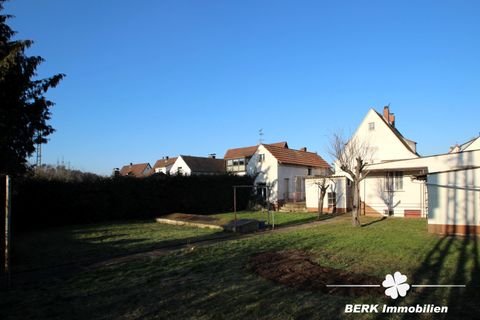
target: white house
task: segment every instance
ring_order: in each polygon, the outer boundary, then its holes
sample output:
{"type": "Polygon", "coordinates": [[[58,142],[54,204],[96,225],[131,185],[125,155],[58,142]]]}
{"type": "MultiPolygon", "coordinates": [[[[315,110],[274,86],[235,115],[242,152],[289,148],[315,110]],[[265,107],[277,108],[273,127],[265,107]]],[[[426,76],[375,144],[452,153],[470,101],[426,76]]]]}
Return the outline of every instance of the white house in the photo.
{"type": "Polygon", "coordinates": [[[222,159],[216,159],[213,157],[205,158],[207,157],[200,157],[180,155],[173,164],[170,170],[170,174],[175,175],[175,174],[188,175],[208,175],[225,174],[225,161],[222,159]]]}
{"type": "Polygon", "coordinates": [[[248,174],[256,177],[254,182],[257,187],[268,187],[269,193],[269,202],[273,203],[277,209],[287,202],[305,202],[305,179],[310,176],[320,175],[330,170],[330,166],[317,153],[309,152],[304,148],[297,150],[289,148],[286,142],[271,144],[261,144],[257,146],[232,149],[228,150],[226,154],[227,162],[227,171],[239,174],[248,174]],[[238,159],[237,163],[228,161],[238,159]]]}
{"type": "MultiPolygon", "coordinates": [[[[363,205],[362,210],[363,214],[375,214],[401,216],[426,216],[425,199],[426,187],[424,182],[411,179],[422,172],[417,168],[403,168],[399,166],[386,169],[373,167],[374,164],[388,162],[403,159],[414,159],[419,158],[416,148],[416,142],[406,138],[397,130],[395,123],[395,115],[391,113],[389,107],[384,107],[382,115],[371,108],[350,140],[360,142],[368,146],[368,156],[365,160],[368,164],[366,168],[368,175],[360,184],[360,195],[363,205]]],[[[324,201],[325,211],[332,209],[334,203],[338,211],[346,211],[351,209],[351,192],[352,188],[349,176],[340,169],[337,163],[335,170],[336,176],[331,183],[327,195],[327,201],[324,201]]],[[[307,192],[307,208],[311,211],[318,211],[318,179],[309,179],[306,184],[307,192]]]]}
{"type": "MultiPolygon", "coordinates": [[[[226,162],[226,170],[237,175],[243,175],[247,174],[247,165],[252,157],[258,149],[258,145],[253,146],[228,149],[225,154],[224,158],[226,162]]],[[[276,143],[268,144],[271,145],[285,148],[289,148],[287,142],[280,142],[276,143]]]]}
{"type": "Polygon", "coordinates": [[[416,171],[421,174],[412,177],[412,181],[420,182],[425,181],[428,192],[425,198],[425,204],[428,209],[428,232],[443,234],[480,234],[480,149],[425,157],[414,159],[402,160],[372,165],[372,169],[386,171],[401,168],[407,171],[416,171]]]}
{"type": "Polygon", "coordinates": [[[169,174],[171,169],[173,165],[177,159],[176,157],[172,158],[169,158],[168,156],[166,157],[165,157],[156,161],[153,167],[153,171],[154,173],[158,173],[169,174]]]}

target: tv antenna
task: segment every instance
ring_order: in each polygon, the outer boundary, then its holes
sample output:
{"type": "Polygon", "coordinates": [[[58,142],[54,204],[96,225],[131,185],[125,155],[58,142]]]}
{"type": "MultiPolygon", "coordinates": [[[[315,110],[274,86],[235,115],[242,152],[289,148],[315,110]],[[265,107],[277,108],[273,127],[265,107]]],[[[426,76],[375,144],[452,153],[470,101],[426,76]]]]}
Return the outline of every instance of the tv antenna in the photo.
{"type": "Polygon", "coordinates": [[[259,144],[262,144],[264,140],[263,137],[264,135],[262,127],[260,130],[259,128],[259,144]]]}

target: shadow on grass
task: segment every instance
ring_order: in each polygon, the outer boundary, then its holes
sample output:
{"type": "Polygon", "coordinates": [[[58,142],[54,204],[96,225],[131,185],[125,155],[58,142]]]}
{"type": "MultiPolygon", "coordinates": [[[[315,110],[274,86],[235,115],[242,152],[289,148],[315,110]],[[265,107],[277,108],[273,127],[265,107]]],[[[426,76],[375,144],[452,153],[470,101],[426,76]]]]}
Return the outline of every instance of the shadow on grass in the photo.
{"type": "Polygon", "coordinates": [[[317,217],[316,221],[322,221],[327,220],[340,216],[345,215],[345,213],[335,213],[331,214],[325,214],[319,217],[317,217]]]}
{"type": "MultiPolygon", "coordinates": [[[[446,236],[440,237],[433,247],[425,256],[420,266],[408,280],[409,285],[463,285],[467,287],[432,287],[428,288],[411,287],[405,299],[398,299],[389,303],[390,306],[411,306],[422,305],[448,306],[448,314],[435,314],[435,319],[476,319],[480,313],[480,279],[480,261],[478,243],[478,238],[470,233],[462,237],[446,236]]],[[[403,314],[399,319],[419,319],[419,314],[403,314]]],[[[383,319],[380,315],[376,319],[383,319]]]]}
{"type": "Polygon", "coordinates": [[[372,221],[367,223],[362,224],[361,227],[366,227],[374,224],[377,223],[381,222],[387,219],[387,217],[383,217],[377,220],[372,221]]]}
{"type": "Polygon", "coordinates": [[[58,242],[55,248],[46,248],[45,243],[39,243],[33,242],[27,247],[22,248],[22,255],[14,255],[14,263],[11,274],[12,282],[12,286],[55,278],[63,278],[72,274],[80,271],[91,265],[97,264],[105,261],[148,252],[156,250],[169,249],[189,244],[228,238],[236,236],[234,234],[223,232],[219,232],[201,235],[175,239],[167,239],[156,242],[146,237],[142,238],[120,239],[106,242],[100,241],[126,235],[123,233],[113,234],[103,237],[103,236],[88,238],[74,238],[75,232],[58,235],[54,242],[58,242]],[[98,241],[100,242],[92,242],[92,240],[98,241]],[[36,253],[29,255],[32,252],[36,253]]]}

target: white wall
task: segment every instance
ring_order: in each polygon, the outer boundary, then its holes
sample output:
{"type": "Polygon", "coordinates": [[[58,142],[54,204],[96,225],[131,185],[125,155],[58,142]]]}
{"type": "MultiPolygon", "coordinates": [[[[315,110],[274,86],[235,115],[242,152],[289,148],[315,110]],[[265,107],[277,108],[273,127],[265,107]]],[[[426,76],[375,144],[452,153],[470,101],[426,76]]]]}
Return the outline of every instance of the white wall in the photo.
{"type": "MultiPolygon", "coordinates": [[[[157,168],[155,168],[155,173],[161,173],[168,174],[166,173],[170,174],[171,173],[170,169],[172,168],[172,165],[169,165],[169,166],[157,168]]],[[[171,174],[176,174],[176,172],[174,172],[171,174]]]]}
{"type": "Polygon", "coordinates": [[[477,138],[472,144],[465,149],[465,151],[478,150],[480,149],[480,138],[477,138]]]}
{"type": "MultiPolygon", "coordinates": [[[[362,144],[368,145],[370,151],[368,156],[365,160],[370,164],[393,160],[419,158],[418,156],[407,148],[403,143],[392,131],[382,119],[382,116],[378,114],[375,110],[370,109],[366,116],[361,123],[352,137],[352,140],[362,144]],[[374,123],[374,129],[370,131],[370,123],[374,123]]],[[[336,163],[336,174],[340,174],[341,171],[336,163]]],[[[412,141],[408,140],[407,143],[414,145],[412,141]]]]}
{"type": "MultiPolygon", "coordinates": [[[[346,177],[338,177],[338,178],[327,179],[329,187],[327,192],[336,192],[336,196],[337,209],[347,210],[347,199],[348,195],[346,181],[347,183],[346,177]]],[[[320,194],[318,183],[322,180],[319,178],[307,178],[305,183],[306,187],[306,206],[309,211],[316,211],[318,208],[318,201],[320,194]]],[[[328,193],[324,199],[324,209],[328,209],[328,193]]]]}
{"type": "Polygon", "coordinates": [[[177,174],[179,168],[181,168],[183,176],[184,175],[191,175],[191,170],[187,164],[180,155],[176,160],[172,166],[170,170],[170,174],[175,175],[177,174]]]}
{"type": "Polygon", "coordinates": [[[393,211],[393,215],[403,217],[405,210],[420,210],[421,216],[426,216],[425,207],[425,185],[423,181],[414,180],[413,172],[403,171],[403,186],[402,190],[391,191],[387,191],[385,184],[386,180],[385,176],[385,172],[381,172],[368,176],[360,183],[360,195],[362,199],[366,199],[365,203],[372,209],[381,214],[388,213],[390,209],[393,211]]]}
{"type": "Polygon", "coordinates": [[[480,169],[466,169],[457,171],[447,172],[429,175],[427,183],[429,198],[428,223],[440,225],[480,225],[480,169]]]}
{"type": "Polygon", "coordinates": [[[266,183],[270,188],[270,201],[274,203],[278,202],[278,160],[262,145],[260,145],[255,153],[249,161],[247,165],[247,173],[252,176],[258,173],[254,183],[266,183]],[[263,154],[265,159],[261,162],[259,162],[259,155],[263,154]]]}

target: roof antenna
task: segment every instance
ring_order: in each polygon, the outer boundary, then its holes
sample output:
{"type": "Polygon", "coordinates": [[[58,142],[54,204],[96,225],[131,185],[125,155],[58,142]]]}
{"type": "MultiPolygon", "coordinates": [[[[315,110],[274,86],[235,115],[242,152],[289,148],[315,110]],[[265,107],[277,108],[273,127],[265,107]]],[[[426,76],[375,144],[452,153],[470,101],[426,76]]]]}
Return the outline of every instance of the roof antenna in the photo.
{"type": "Polygon", "coordinates": [[[259,130],[259,144],[262,144],[264,140],[263,138],[264,134],[263,132],[263,128],[262,128],[260,129],[259,130]]]}

